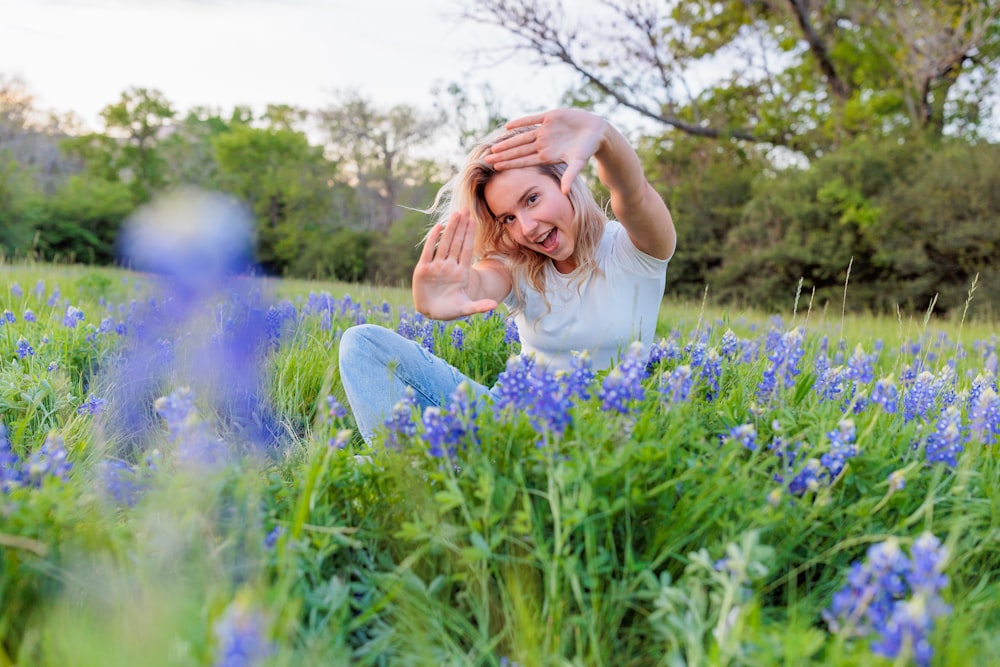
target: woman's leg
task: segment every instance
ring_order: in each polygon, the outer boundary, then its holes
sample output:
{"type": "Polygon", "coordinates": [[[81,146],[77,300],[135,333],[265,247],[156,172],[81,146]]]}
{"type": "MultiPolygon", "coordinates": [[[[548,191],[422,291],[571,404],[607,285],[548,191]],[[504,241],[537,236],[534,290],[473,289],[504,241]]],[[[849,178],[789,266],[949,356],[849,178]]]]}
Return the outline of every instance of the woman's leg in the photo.
{"type": "Polygon", "coordinates": [[[421,414],[427,406],[443,406],[460,383],[466,382],[477,396],[487,395],[488,388],[469,379],[448,363],[429,352],[418,343],[407,339],[384,327],[368,323],[349,328],[342,336],[339,345],[339,364],[341,380],[360,432],[365,441],[371,443],[376,432],[384,428],[386,419],[395,405],[403,398],[407,387],[413,388],[421,414]]]}

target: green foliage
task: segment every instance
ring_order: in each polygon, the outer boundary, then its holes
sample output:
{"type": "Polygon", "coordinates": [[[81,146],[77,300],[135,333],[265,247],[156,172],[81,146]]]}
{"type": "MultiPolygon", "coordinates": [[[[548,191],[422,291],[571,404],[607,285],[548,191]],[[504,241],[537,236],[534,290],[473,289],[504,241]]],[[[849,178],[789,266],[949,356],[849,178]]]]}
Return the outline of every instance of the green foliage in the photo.
{"type": "Polygon", "coordinates": [[[256,220],[258,260],[268,272],[281,275],[302,251],[308,239],[303,236],[308,230],[322,228],[327,222],[329,190],[334,167],[323,158],[322,148],[311,145],[305,135],[295,130],[272,128],[260,129],[244,125],[236,125],[228,132],[215,136],[212,142],[219,167],[222,187],[248,203],[256,220]]]}
{"type": "MultiPolygon", "coordinates": [[[[1000,470],[991,447],[971,437],[954,468],[925,462],[925,436],[936,424],[859,404],[869,385],[828,400],[816,388],[818,355],[843,369],[852,353],[878,350],[873,377],[901,378],[915,367],[948,379],[961,406],[977,373],[987,372],[995,346],[992,324],[957,329],[932,318],[915,330],[872,317],[858,319],[844,339],[844,324],[812,319],[804,331],[802,372],[768,401],[757,393],[769,363],[762,339],[786,324],[665,306],[659,333],[675,346],[643,381],[645,396],[624,413],[602,409],[599,375],[590,396],[571,407],[572,422],[562,436],[538,430],[524,413],[484,408],[450,457],[432,457],[424,422],[394,449],[367,446],[351,433],[354,418],[328,409],[327,397],[344,400],[335,364],[339,334],[361,317],[394,328],[398,318],[360,285],[353,299],[340,292],[327,313],[305,305],[332,286],[325,283],[280,283],[277,291],[298,306],[266,358],[274,405],[295,434],[273,456],[195,463],[178,456],[186,433],[216,426],[210,409],[189,414],[173,440],[166,432],[126,476],[139,487],[131,504],[115,500],[101,415],[77,414],[93,368],[114,362],[118,335],[99,331],[102,297],[121,304],[146,289],[132,274],[37,265],[12,267],[0,292],[18,319],[1,327],[3,417],[14,451],[22,462],[38,452],[46,433],[63,436],[72,468],[66,479],[0,490],[0,656],[4,663],[49,665],[216,664],[229,615],[235,613],[245,639],[270,643],[269,664],[453,664],[804,665],[892,664],[870,652],[870,639],[831,632],[821,615],[868,547],[894,536],[905,546],[926,529],[947,544],[945,601],[953,607],[930,635],[937,665],[989,663],[997,648],[997,583],[987,575],[1000,565],[996,541],[1000,470]],[[800,494],[789,484],[801,461],[830,452],[832,432],[847,417],[856,425],[858,450],[841,474],[800,494]],[[660,391],[660,378],[686,364],[697,370],[691,399],[674,402],[660,391]],[[695,357],[702,349],[719,361],[718,389],[712,388],[695,357]],[[758,440],[753,450],[731,438],[731,427],[754,424],[758,440]],[[65,298],[87,315],[74,328],[64,325],[65,298]],[[780,440],[800,448],[796,465],[774,453],[780,440]],[[20,337],[31,340],[36,354],[22,358],[14,351],[20,337]],[[736,354],[720,353],[727,331],[737,337],[736,354]],[[12,287],[33,285],[44,276],[45,291],[12,287]],[[905,487],[890,486],[890,474],[902,475],[905,487]]],[[[504,343],[505,320],[497,314],[433,326],[433,349],[477,381],[492,385],[516,348],[504,343]]],[[[829,188],[848,203],[851,180],[829,188]]]]}

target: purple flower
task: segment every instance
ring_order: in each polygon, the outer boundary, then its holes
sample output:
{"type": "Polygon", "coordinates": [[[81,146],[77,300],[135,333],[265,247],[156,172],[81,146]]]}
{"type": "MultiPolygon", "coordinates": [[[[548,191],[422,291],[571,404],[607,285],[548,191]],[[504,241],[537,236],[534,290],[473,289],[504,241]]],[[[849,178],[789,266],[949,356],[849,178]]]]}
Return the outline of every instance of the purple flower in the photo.
{"type": "Polygon", "coordinates": [[[908,558],[895,538],[870,546],[865,562],[853,562],[847,578],[847,584],[833,595],[830,607],[822,612],[831,631],[861,637],[876,635],[870,646],[873,652],[888,658],[898,658],[907,647],[917,665],[924,667],[929,664],[933,656],[933,649],[929,641],[935,619],[950,613],[950,608],[941,597],[941,591],[948,582],[942,572],[947,553],[935,536],[926,533],[914,541],[908,558]]]}
{"type": "Polygon", "coordinates": [[[397,446],[401,444],[401,438],[412,438],[416,433],[416,427],[413,417],[413,410],[418,406],[413,388],[407,387],[404,396],[393,408],[389,416],[384,422],[387,429],[386,446],[397,446]]]}
{"type": "Polygon", "coordinates": [[[328,414],[331,419],[341,419],[347,416],[348,412],[346,408],[339,402],[335,396],[329,395],[326,399],[328,407],[328,414]]]}
{"type": "Polygon", "coordinates": [[[34,355],[35,351],[28,341],[23,337],[19,337],[16,346],[16,352],[19,358],[23,358],[34,355]]]}
{"type": "Polygon", "coordinates": [[[23,480],[28,484],[39,488],[45,479],[52,477],[65,481],[69,472],[72,468],[72,464],[68,460],[63,438],[51,432],[46,438],[42,446],[30,455],[22,469],[23,480]]]}
{"type": "Polygon", "coordinates": [[[877,380],[870,396],[870,401],[879,405],[889,414],[893,414],[897,411],[899,402],[898,391],[890,376],[877,380]]]}
{"type": "Polygon", "coordinates": [[[645,393],[642,381],[645,375],[645,359],[642,354],[642,347],[640,343],[634,342],[619,365],[611,369],[605,377],[600,390],[599,396],[602,406],[602,410],[606,412],[614,411],[623,414],[628,414],[631,410],[633,405],[644,399],[645,393]]]}
{"type": "Polygon", "coordinates": [[[212,667],[253,667],[261,664],[274,653],[275,647],[267,637],[266,619],[262,613],[249,607],[243,600],[238,599],[229,605],[222,617],[214,623],[213,632],[216,642],[215,660],[212,667]]]}
{"type": "Polygon", "coordinates": [[[452,345],[455,349],[460,351],[464,349],[464,330],[461,326],[455,325],[451,332],[451,337],[452,345]]]}
{"type": "Polygon", "coordinates": [[[65,327],[70,328],[75,328],[79,322],[84,320],[85,316],[83,312],[73,306],[68,306],[62,322],[65,327]]]}
{"type": "Polygon", "coordinates": [[[669,403],[686,402],[689,398],[692,390],[693,380],[693,375],[692,368],[688,365],[681,365],[670,371],[665,373],[661,376],[660,387],[661,396],[669,403]]]}
{"type": "Polygon", "coordinates": [[[0,422],[0,492],[6,492],[15,487],[19,486],[24,482],[20,459],[12,449],[7,433],[5,425],[0,422]]]}
{"type": "Polygon", "coordinates": [[[508,317],[505,321],[505,331],[504,344],[512,345],[520,343],[520,338],[516,323],[513,317],[508,317]]]}
{"type": "Polygon", "coordinates": [[[773,399],[780,387],[789,388],[794,386],[796,376],[800,373],[799,364],[804,354],[803,341],[803,329],[797,328],[782,334],[775,329],[769,333],[765,350],[768,356],[768,365],[758,386],[758,397],[763,402],[773,399]]]}
{"type": "Polygon", "coordinates": [[[908,422],[926,416],[934,405],[941,385],[929,371],[922,371],[908,388],[903,397],[903,410],[904,420],[908,422]]]}
{"type": "Polygon", "coordinates": [[[815,458],[811,458],[806,461],[804,465],[789,484],[789,492],[799,497],[808,491],[816,491],[820,486],[823,473],[821,461],[815,458]]]}
{"type": "Polygon", "coordinates": [[[821,462],[829,471],[831,478],[836,478],[844,468],[847,459],[855,457],[859,451],[855,443],[856,430],[853,420],[845,419],[838,424],[838,429],[828,432],[827,436],[830,442],[830,450],[821,457],[821,462]]]}
{"type": "Polygon", "coordinates": [[[16,322],[16,318],[13,312],[8,309],[5,309],[2,314],[2,320],[8,324],[12,324],[16,322]]]}
{"type": "Polygon", "coordinates": [[[35,313],[30,309],[25,309],[23,316],[24,321],[30,323],[35,323],[37,320],[35,313]]]}
{"type": "Polygon", "coordinates": [[[92,415],[100,414],[103,410],[106,401],[91,394],[88,397],[86,401],[77,408],[77,414],[82,414],[86,413],[92,415]]]}
{"type": "Polygon", "coordinates": [[[1000,436],[1000,398],[993,387],[988,386],[980,391],[969,411],[970,425],[969,429],[971,436],[978,439],[985,445],[994,445],[1000,436]]]}
{"type": "Polygon", "coordinates": [[[927,436],[925,447],[925,457],[928,463],[935,463],[942,462],[951,467],[956,467],[958,454],[963,450],[963,428],[960,410],[954,406],[950,406],[942,412],[937,422],[935,430],[927,436]]]}
{"type": "Polygon", "coordinates": [[[756,451],[757,447],[757,431],[753,424],[748,423],[731,428],[726,439],[737,442],[750,451],[756,451]]]}

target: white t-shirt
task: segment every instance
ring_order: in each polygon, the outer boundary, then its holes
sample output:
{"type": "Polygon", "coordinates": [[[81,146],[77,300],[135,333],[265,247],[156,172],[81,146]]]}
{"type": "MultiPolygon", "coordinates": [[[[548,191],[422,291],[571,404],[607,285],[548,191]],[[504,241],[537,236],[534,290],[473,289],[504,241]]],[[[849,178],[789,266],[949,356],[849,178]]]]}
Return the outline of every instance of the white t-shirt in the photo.
{"type": "MultiPolygon", "coordinates": [[[[588,351],[595,371],[606,369],[624,353],[633,341],[641,341],[646,349],[652,344],[659,310],[664,292],[668,259],[657,259],[635,248],[622,224],[609,220],[595,256],[603,274],[592,274],[577,284],[574,274],[560,274],[550,262],[545,266],[545,285],[549,311],[541,294],[528,283],[523,286],[525,308],[515,316],[523,353],[534,354],[539,361],[555,369],[571,369],[572,352],[588,351]]],[[[513,289],[504,302],[511,310],[515,305],[513,289]]]]}

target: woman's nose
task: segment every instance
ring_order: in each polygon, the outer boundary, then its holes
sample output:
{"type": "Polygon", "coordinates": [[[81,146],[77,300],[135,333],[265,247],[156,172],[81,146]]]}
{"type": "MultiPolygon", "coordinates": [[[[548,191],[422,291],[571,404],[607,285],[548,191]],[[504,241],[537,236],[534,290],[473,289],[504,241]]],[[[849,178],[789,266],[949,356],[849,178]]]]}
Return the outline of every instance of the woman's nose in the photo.
{"type": "Polygon", "coordinates": [[[537,231],[538,225],[536,221],[531,216],[519,215],[518,219],[521,229],[522,235],[527,238],[533,238],[533,234],[537,231]]]}

